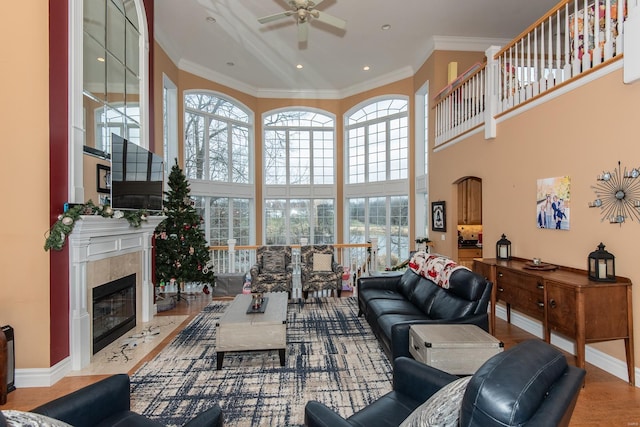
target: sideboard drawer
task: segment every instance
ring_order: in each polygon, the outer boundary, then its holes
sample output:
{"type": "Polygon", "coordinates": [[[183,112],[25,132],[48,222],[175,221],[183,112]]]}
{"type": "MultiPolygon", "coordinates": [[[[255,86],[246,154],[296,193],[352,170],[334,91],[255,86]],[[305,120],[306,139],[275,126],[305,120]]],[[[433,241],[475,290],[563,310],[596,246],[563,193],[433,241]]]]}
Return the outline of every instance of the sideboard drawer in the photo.
{"type": "Polygon", "coordinates": [[[509,269],[498,267],[496,280],[497,292],[497,299],[501,300],[522,312],[540,320],[544,319],[544,288],[543,281],[537,276],[525,274],[509,269]]]}

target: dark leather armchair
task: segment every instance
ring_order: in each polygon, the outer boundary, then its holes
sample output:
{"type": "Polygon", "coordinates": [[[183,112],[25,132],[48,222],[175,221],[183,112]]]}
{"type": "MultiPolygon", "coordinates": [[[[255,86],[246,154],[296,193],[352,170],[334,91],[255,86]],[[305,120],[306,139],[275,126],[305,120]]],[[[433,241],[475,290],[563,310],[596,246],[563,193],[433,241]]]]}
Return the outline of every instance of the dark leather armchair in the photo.
{"type": "MultiPolygon", "coordinates": [[[[127,374],[116,374],[38,407],[31,411],[68,423],[75,427],[118,426],[162,426],[163,424],[156,422],[134,412],[130,411],[130,380],[127,374]]],[[[223,416],[220,406],[214,403],[212,407],[198,415],[185,425],[191,427],[223,427],[223,416]]]]}
{"type": "MultiPolygon", "coordinates": [[[[540,340],[530,340],[522,343],[489,359],[472,377],[463,396],[459,426],[464,427],[494,427],[516,426],[541,427],[568,426],[584,379],[585,370],[567,365],[566,358],[559,350],[540,340]]],[[[393,390],[363,409],[346,419],[321,403],[314,401],[308,402],[305,408],[305,425],[312,427],[319,426],[397,426],[434,393],[459,377],[451,375],[408,358],[399,357],[394,364],[393,390]]]]}

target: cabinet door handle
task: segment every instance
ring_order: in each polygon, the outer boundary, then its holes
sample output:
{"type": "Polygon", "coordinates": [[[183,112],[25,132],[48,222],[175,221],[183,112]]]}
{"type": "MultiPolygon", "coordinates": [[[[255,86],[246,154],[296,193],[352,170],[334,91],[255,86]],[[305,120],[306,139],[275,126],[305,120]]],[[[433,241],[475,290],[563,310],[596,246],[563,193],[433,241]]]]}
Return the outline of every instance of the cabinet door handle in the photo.
{"type": "Polygon", "coordinates": [[[537,304],[540,308],[544,308],[545,305],[544,302],[538,301],[537,304]]]}
{"type": "Polygon", "coordinates": [[[503,277],[503,273],[498,273],[498,277],[503,277]]]}
{"type": "Polygon", "coordinates": [[[544,289],[544,284],[539,282],[537,284],[537,288],[540,289],[544,289]]]}
{"type": "Polygon", "coordinates": [[[499,287],[496,289],[500,292],[504,292],[504,288],[500,287],[499,287]]]}
{"type": "Polygon", "coordinates": [[[550,299],[549,302],[549,306],[552,308],[556,308],[557,304],[555,300],[554,299],[550,299]]]}

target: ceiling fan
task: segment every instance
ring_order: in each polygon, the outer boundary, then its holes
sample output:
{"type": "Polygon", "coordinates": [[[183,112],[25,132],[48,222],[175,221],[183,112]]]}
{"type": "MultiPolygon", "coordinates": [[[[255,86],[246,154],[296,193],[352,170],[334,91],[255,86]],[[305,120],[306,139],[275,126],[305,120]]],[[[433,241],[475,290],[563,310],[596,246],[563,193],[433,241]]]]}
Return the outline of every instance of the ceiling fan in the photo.
{"type": "Polygon", "coordinates": [[[341,30],[346,29],[346,21],[315,9],[315,8],[325,0],[288,0],[291,9],[286,11],[263,17],[257,20],[263,24],[294,15],[298,28],[298,41],[302,43],[308,41],[308,32],[309,22],[312,18],[341,30]]]}

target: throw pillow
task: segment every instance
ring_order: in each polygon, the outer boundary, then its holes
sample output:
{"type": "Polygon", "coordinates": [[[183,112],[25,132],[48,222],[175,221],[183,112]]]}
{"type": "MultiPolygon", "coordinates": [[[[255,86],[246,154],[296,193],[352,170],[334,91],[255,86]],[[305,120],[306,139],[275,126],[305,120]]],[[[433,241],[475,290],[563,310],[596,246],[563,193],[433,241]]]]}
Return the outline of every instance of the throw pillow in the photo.
{"type": "Polygon", "coordinates": [[[7,426],[12,427],[71,427],[70,425],[64,422],[39,414],[14,410],[4,410],[2,413],[6,420],[7,426]]]}
{"type": "Polygon", "coordinates": [[[425,402],[417,408],[401,423],[400,427],[457,427],[459,419],[462,401],[467,385],[472,376],[467,376],[454,381],[448,384],[435,393],[425,402]]]}
{"type": "Polygon", "coordinates": [[[313,255],[313,271],[332,271],[332,254],[325,254],[317,253],[313,255]]]}
{"type": "Polygon", "coordinates": [[[262,259],[262,266],[263,272],[270,273],[283,273],[285,269],[285,263],[284,254],[280,253],[270,252],[264,252],[262,259]]]}

